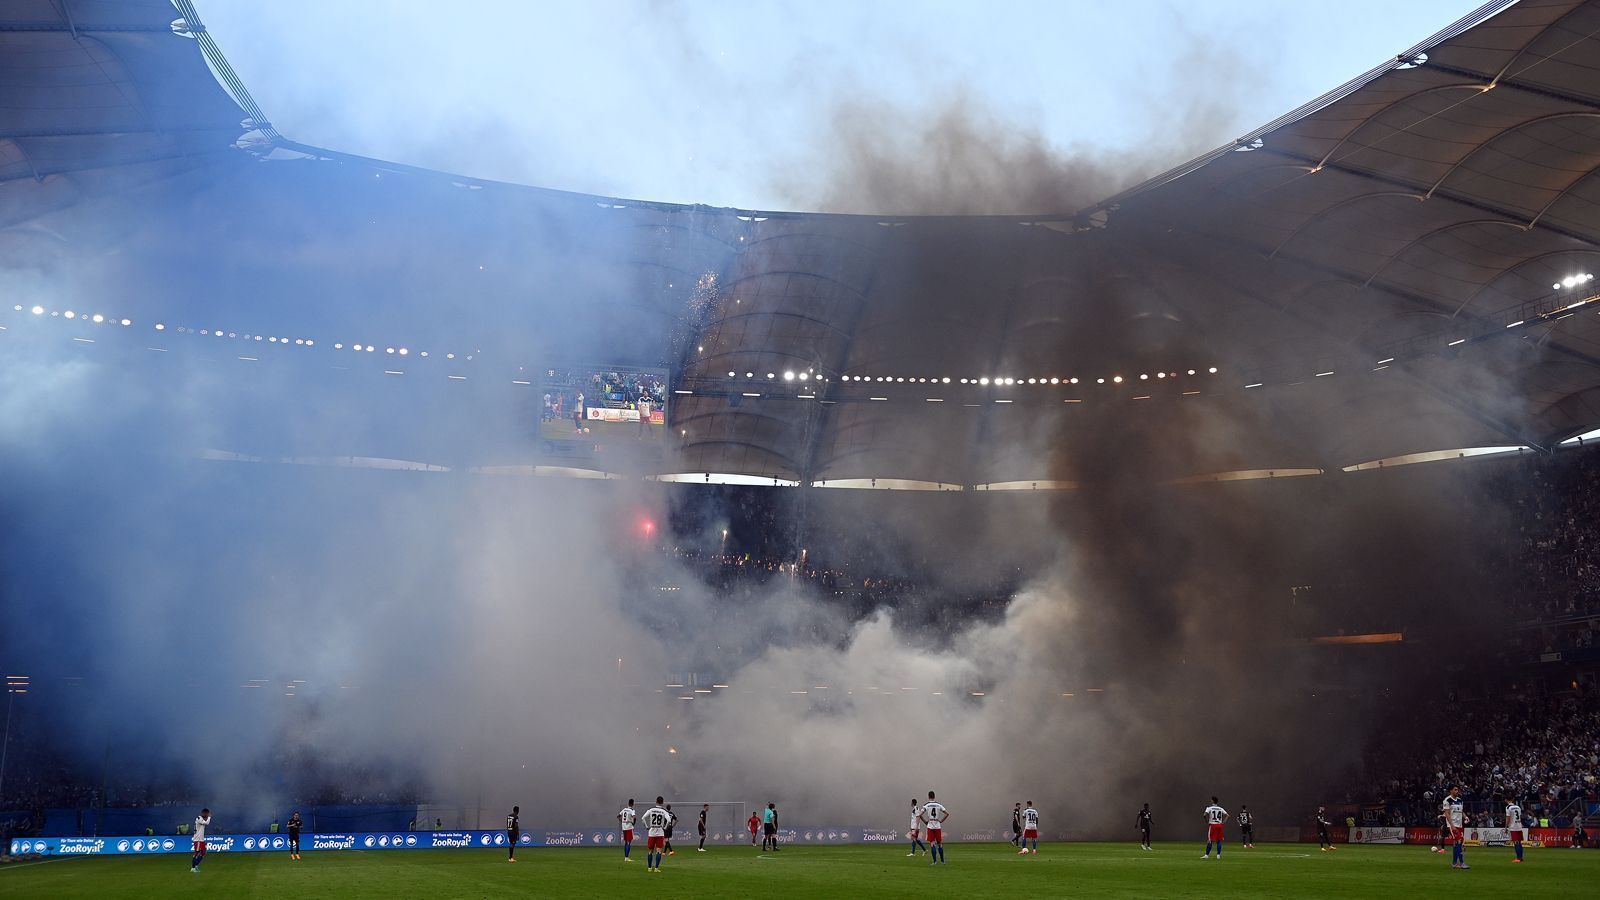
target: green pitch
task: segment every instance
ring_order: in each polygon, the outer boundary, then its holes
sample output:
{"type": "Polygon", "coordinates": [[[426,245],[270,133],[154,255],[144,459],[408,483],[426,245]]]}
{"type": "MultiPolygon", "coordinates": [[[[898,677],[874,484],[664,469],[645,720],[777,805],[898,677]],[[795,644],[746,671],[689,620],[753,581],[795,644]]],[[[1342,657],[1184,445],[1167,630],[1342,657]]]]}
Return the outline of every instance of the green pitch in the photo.
{"type": "Polygon", "coordinates": [[[282,854],[215,854],[197,876],[188,872],[188,855],[59,859],[0,867],[0,896],[11,898],[300,898],[410,897],[431,899],[516,897],[801,898],[1138,897],[1311,897],[1484,898],[1585,896],[1600,879],[1600,852],[1563,849],[1527,850],[1528,863],[1513,865],[1511,850],[1468,848],[1469,872],[1450,869],[1447,857],[1417,846],[1347,847],[1325,854],[1312,845],[1261,845],[1253,851],[1229,847],[1223,860],[1201,861],[1199,844],[1161,844],[1149,853],[1131,844],[1042,844],[1038,856],[1020,857],[1006,844],[951,844],[948,865],[930,868],[925,857],[905,858],[905,846],[789,847],[776,854],[721,846],[702,854],[691,848],[667,859],[662,874],[647,874],[640,847],[633,863],[623,863],[619,850],[523,849],[514,865],[506,863],[503,851],[453,850],[307,852],[299,863],[282,854]]]}

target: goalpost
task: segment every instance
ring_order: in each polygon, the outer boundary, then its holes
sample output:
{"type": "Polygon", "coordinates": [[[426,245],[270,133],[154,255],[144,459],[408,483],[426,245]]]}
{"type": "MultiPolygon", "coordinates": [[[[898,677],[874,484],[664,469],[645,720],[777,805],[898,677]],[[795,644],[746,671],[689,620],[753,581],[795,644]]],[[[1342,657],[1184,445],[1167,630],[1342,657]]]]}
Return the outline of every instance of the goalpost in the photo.
{"type": "Polygon", "coordinates": [[[707,846],[749,844],[749,833],[745,824],[747,816],[745,802],[733,801],[673,800],[673,810],[678,816],[678,824],[674,831],[674,842],[679,849],[696,846],[698,841],[697,822],[702,804],[707,805],[707,846]]]}

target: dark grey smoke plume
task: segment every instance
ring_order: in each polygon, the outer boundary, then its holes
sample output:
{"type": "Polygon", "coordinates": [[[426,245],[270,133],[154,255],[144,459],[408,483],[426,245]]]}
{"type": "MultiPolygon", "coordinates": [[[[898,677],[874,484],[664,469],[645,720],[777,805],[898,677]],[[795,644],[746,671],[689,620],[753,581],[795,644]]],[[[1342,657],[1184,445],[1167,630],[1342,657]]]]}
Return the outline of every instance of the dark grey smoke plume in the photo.
{"type": "MultiPolygon", "coordinates": [[[[930,73],[925,106],[909,109],[879,98],[869,82],[840,97],[819,127],[822,138],[802,156],[774,173],[773,184],[795,209],[850,213],[901,215],[1021,215],[1073,213],[1182,161],[1221,144],[1252,123],[1241,121],[1237,111],[1242,93],[1258,74],[1256,58],[1244,48],[1193,37],[1180,55],[1164,63],[1140,61],[1147,101],[1126,110],[1135,136],[1127,146],[1110,146],[1087,135],[1065,147],[1052,142],[1033,121],[992,111],[983,99],[937,73],[930,73]]],[[[1074,109],[1074,91],[1037,96],[1035,104],[1061,112],[1074,109]]],[[[1064,57],[1061,83],[1072,85],[1070,55],[1064,57]]]]}

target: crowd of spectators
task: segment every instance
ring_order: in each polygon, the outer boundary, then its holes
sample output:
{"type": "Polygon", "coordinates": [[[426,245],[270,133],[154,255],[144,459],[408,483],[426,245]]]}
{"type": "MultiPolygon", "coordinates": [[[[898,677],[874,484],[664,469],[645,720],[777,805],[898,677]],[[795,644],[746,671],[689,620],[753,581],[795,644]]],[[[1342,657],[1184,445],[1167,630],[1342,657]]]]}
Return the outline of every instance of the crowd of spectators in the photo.
{"type": "Polygon", "coordinates": [[[1600,704],[1577,692],[1543,699],[1514,693],[1502,697],[1465,700],[1455,698],[1425,710],[1405,710],[1406,725],[1385,730],[1385,740],[1366,755],[1368,782],[1361,799],[1387,801],[1413,825],[1434,825],[1439,803],[1451,786],[1460,785],[1471,809],[1493,823],[1507,800],[1517,800],[1535,818],[1582,814],[1590,803],[1600,802],[1600,704]],[[1394,740],[1404,734],[1415,739],[1394,740]]]}
{"type": "Polygon", "coordinates": [[[1565,622],[1600,615],[1600,451],[1584,448],[1550,455],[1527,457],[1488,469],[1485,484],[1489,500],[1507,505],[1517,530],[1512,556],[1516,565],[1507,571],[1515,581],[1504,585],[1504,595],[1517,622],[1565,622]]]}

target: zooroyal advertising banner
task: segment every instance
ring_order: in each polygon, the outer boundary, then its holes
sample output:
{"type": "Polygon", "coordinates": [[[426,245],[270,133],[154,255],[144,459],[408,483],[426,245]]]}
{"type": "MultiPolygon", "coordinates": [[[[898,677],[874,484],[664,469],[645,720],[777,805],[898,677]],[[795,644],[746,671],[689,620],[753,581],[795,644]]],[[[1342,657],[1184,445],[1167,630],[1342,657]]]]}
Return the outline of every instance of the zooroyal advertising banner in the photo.
{"type": "MultiPolygon", "coordinates": [[[[301,837],[301,851],[504,848],[510,839],[504,830],[461,830],[455,831],[357,833],[335,832],[308,833],[301,837]]],[[[192,852],[192,839],[187,836],[18,838],[11,841],[8,849],[13,856],[34,855],[59,856],[131,855],[192,852]]],[[[783,828],[778,835],[780,842],[801,844],[892,843],[905,839],[896,831],[848,826],[783,828]]],[[[525,847],[619,847],[621,837],[614,827],[581,831],[523,831],[517,845],[525,847]]],[[[207,838],[207,853],[266,852],[287,851],[288,835],[280,834],[212,835],[207,838]]],[[[728,831],[708,834],[710,842],[743,844],[747,836],[728,831]]]]}

